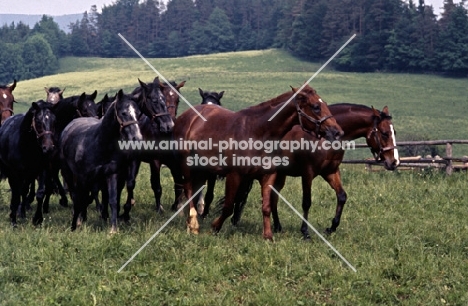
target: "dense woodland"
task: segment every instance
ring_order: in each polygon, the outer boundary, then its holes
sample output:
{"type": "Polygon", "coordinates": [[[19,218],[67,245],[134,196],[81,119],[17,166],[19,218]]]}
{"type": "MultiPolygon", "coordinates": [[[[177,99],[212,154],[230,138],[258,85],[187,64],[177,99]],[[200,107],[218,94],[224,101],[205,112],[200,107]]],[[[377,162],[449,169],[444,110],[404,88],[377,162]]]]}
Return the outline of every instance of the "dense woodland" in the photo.
{"type": "Polygon", "coordinates": [[[82,19],[70,24],[71,33],[67,34],[59,29],[52,17],[44,16],[32,29],[22,23],[5,25],[0,28],[0,83],[10,82],[14,79],[26,79],[54,73],[58,68],[58,58],[65,56],[131,57],[137,55],[116,35],[120,33],[146,57],[174,57],[219,52],[282,48],[305,60],[318,61],[327,59],[347,40],[356,32],[357,36],[332,63],[336,70],[370,72],[374,71],[442,73],[464,77],[468,75],[468,14],[465,3],[454,4],[452,0],[445,0],[442,16],[437,19],[431,6],[425,6],[424,0],[406,2],[399,0],[169,0],[166,5],[162,1],[150,0],[116,0],[112,5],[103,7],[100,14],[95,6],[83,14],[82,19]]]}

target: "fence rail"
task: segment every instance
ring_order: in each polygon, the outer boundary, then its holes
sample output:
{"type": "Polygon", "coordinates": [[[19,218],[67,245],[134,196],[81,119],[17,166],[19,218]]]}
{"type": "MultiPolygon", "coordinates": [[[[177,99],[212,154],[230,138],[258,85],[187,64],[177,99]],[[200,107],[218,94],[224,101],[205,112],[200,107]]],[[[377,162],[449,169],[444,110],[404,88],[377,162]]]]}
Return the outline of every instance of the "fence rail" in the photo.
{"type": "MultiPolygon", "coordinates": [[[[453,157],[453,144],[468,144],[468,140],[450,139],[452,140],[438,140],[416,141],[404,141],[396,143],[397,147],[408,146],[431,145],[446,145],[445,155],[447,156],[435,158],[411,157],[402,157],[400,160],[400,167],[409,167],[413,168],[418,167],[428,167],[445,168],[445,170],[448,175],[452,174],[454,169],[468,169],[468,157],[453,157]],[[454,165],[454,162],[463,163],[462,165],[454,165]]],[[[383,162],[377,162],[373,159],[365,159],[363,160],[343,160],[342,163],[351,164],[365,164],[370,170],[373,165],[383,166],[383,162]]],[[[367,144],[356,144],[355,148],[368,148],[367,144]]]]}

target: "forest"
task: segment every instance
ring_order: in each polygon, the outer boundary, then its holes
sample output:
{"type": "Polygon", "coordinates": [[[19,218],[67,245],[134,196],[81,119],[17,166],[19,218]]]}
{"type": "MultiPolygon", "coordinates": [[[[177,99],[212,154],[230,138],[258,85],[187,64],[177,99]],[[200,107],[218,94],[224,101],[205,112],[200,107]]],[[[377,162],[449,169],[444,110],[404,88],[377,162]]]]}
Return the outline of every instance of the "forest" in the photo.
{"type": "Polygon", "coordinates": [[[62,32],[51,16],[45,16],[32,28],[22,23],[2,25],[0,29],[0,83],[33,78],[55,73],[59,67],[59,59],[66,56],[89,57],[133,57],[137,55],[117,35],[122,34],[145,57],[180,57],[199,54],[275,48],[281,48],[302,59],[310,61],[325,61],[355,33],[357,37],[345,48],[333,62],[333,68],[343,71],[370,72],[378,71],[420,73],[437,73],[460,77],[468,77],[468,12],[464,1],[454,5],[453,0],[445,0],[440,19],[435,15],[432,6],[426,6],[423,0],[406,2],[399,0],[170,0],[166,3],[155,0],[116,0],[112,5],[104,6],[100,13],[95,5],[82,14],[82,19],[70,24],[71,33],[62,32]]]}

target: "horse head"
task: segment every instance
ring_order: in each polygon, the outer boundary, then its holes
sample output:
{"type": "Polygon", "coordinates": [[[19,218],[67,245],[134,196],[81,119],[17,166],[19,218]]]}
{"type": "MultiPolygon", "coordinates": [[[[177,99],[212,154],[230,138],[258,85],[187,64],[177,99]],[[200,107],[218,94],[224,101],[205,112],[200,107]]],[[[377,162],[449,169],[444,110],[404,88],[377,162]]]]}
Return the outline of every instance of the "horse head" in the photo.
{"type": "Polygon", "coordinates": [[[97,95],[97,91],[95,90],[92,95],[87,95],[84,91],[79,98],[76,107],[77,105],[77,115],[80,117],[93,117],[97,118],[97,109],[95,101],[94,101],[97,95]]]}
{"type": "Polygon", "coordinates": [[[208,104],[217,105],[221,106],[222,105],[220,101],[223,96],[224,92],[224,91],[218,92],[220,93],[214,92],[204,91],[200,88],[197,89],[199,89],[199,93],[202,98],[202,103],[200,104],[208,104]]]}
{"type": "Polygon", "coordinates": [[[173,81],[168,82],[170,83],[163,83],[162,86],[162,91],[166,101],[166,107],[171,116],[173,121],[175,121],[177,114],[178,107],[180,100],[180,89],[184,86],[186,81],[182,81],[182,82],[178,84],[173,81]]]}
{"type": "Polygon", "coordinates": [[[377,161],[384,161],[384,167],[388,170],[395,170],[400,163],[398,151],[396,145],[395,131],[391,120],[392,118],[389,113],[388,107],[386,105],[381,112],[372,107],[373,113],[373,118],[374,126],[371,132],[367,135],[366,139],[368,146],[370,146],[373,154],[377,161]]]}
{"type": "Polygon", "coordinates": [[[113,101],[115,101],[117,95],[114,95],[114,97],[109,97],[107,93],[105,95],[100,102],[96,103],[97,112],[97,116],[100,118],[102,118],[109,108],[113,101]]]}
{"type": "Polygon", "coordinates": [[[139,127],[138,120],[141,114],[141,112],[132,95],[127,95],[123,93],[123,90],[119,90],[116,96],[113,109],[115,116],[116,121],[120,124],[120,133],[123,140],[128,140],[135,141],[142,140],[143,138],[139,127]]]}
{"type": "Polygon", "coordinates": [[[45,90],[47,94],[46,101],[47,102],[54,104],[58,103],[59,101],[63,99],[63,92],[65,91],[65,87],[62,91],[60,88],[56,87],[52,87],[48,88],[49,87],[44,87],[45,90]]]}
{"type": "Polygon", "coordinates": [[[315,133],[319,138],[322,137],[330,141],[338,140],[344,133],[340,126],[337,123],[329,109],[325,101],[324,102],[314,89],[307,84],[301,91],[297,88],[291,87],[294,94],[294,101],[299,119],[299,123],[304,131],[310,133],[315,133]]]}
{"type": "Polygon", "coordinates": [[[53,151],[55,147],[54,143],[55,127],[55,121],[56,117],[53,111],[53,105],[50,103],[41,100],[37,102],[33,102],[30,111],[33,115],[31,125],[32,130],[34,131],[39,145],[41,147],[44,154],[48,154],[53,151]]]}
{"type": "Polygon", "coordinates": [[[132,94],[136,100],[138,105],[143,113],[159,126],[159,131],[165,133],[172,132],[173,127],[174,123],[170,114],[167,109],[166,105],[166,101],[164,96],[162,92],[164,85],[160,83],[158,78],[155,78],[153,82],[147,84],[140,80],[139,79],[140,86],[133,91],[132,94]]]}
{"type": "Polygon", "coordinates": [[[4,85],[0,85],[0,108],[1,116],[0,125],[3,124],[3,123],[6,119],[14,114],[13,109],[13,103],[15,102],[14,97],[12,93],[16,86],[16,81],[15,79],[13,84],[9,86],[4,85]]]}

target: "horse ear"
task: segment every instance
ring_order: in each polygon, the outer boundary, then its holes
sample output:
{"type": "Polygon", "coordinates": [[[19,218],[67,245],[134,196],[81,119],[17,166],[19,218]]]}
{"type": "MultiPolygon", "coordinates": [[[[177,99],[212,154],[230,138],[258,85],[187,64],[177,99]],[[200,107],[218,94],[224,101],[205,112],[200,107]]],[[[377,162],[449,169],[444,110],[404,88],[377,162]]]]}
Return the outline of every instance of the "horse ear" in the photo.
{"type": "Polygon", "coordinates": [[[15,78],[14,81],[12,85],[8,87],[10,92],[11,92],[15,89],[17,81],[16,80],[15,78]]]}
{"type": "Polygon", "coordinates": [[[380,112],[377,110],[372,106],[372,110],[374,115],[375,116],[380,118],[380,112]]]}
{"type": "Polygon", "coordinates": [[[388,116],[389,116],[389,111],[387,106],[385,106],[382,111],[382,113],[383,113],[388,116]]]}
{"type": "Polygon", "coordinates": [[[158,76],[154,78],[156,79],[153,80],[153,83],[159,84],[160,83],[159,78],[158,76]]]}
{"type": "Polygon", "coordinates": [[[45,90],[48,95],[49,93],[49,88],[48,87],[44,87],[45,90]]]}
{"type": "Polygon", "coordinates": [[[183,81],[176,86],[177,91],[178,90],[184,86],[186,82],[185,80],[183,81]]]}
{"type": "Polygon", "coordinates": [[[203,98],[204,98],[204,93],[202,89],[200,88],[198,88],[200,96],[203,98]]]}
{"type": "Polygon", "coordinates": [[[59,95],[62,95],[66,88],[65,88],[59,92],[59,95]]]}
{"type": "Polygon", "coordinates": [[[95,90],[91,96],[90,95],[91,100],[95,100],[95,99],[97,95],[97,90],[95,90]]]}
{"type": "Polygon", "coordinates": [[[220,100],[222,98],[225,91],[221,91],[218,95],[218,99],[220,100]]]}
{"type": "Polygon", "coordinates": [[[294,88],[293,86],[290,86],[293,92],[296,93],[298,90],[298,88],[294,88]]]}
{"type": "Polygon", "coordinates": [[[124,94],[122,89],[120,89],[117,94],[117,98],[116,96],[117,101],[120,101],[122,98],[124,94]]]}
{"type": "Polygon", "coordinates": [[[35,110],[39,110],[40,109],[38,104],[36,102],[32,102],[32,108],[35,110]]]}
{"type": "Polygon", "coordinates": [[[147,84],[142,81],[139,79],[138,79],[140,86],[146,89],[147,88],[147,84]]]}

